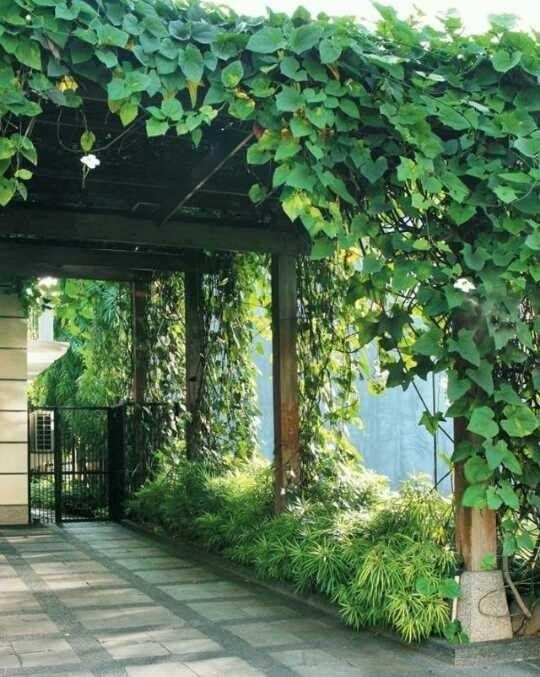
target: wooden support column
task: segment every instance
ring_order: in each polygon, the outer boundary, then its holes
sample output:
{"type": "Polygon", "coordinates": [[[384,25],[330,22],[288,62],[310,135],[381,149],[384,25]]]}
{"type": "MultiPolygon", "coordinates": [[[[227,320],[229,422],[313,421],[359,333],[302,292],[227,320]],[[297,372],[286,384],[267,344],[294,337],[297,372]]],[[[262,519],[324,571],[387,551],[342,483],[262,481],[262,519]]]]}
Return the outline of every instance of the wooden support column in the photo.
{"type": "Polygon", "coordinates": [[[186,272],[184,280],[185,290],[185,331],[186,353],[186,407],[189,417],[186,427],[186,453],[188,458],[192,459],[196,458],[199,452],[200,436],[200,423],[199,408],[203,363],[202,359],[203,347],[203,276],[201,271],[186,272]]]}
{"type": "Polygon", "coordinates": [[[146,452],[142,424],[142,405],[145,399],[145,389],[148,365],[147,339],[146,332],[146,312],[149,293],[149,282],[145,280],[137,280],[131,283],[132,297],[132,361],[133,365],[132,384],[132,399],[135,404],[134,411],[134,447],[136,462],[136,469],[134,473],[134,484],[137,488],[143,484],[147,478],[148,473],[146,452]]]}
{"type": "MultiPolygon", "coordinates": [[[[485,569],[486,557],[497,557],[497,535],[496,512],[488,509],[469,508],[462,505],[462,498],[468,484],[465,475],[463,461],[455,465],[454,477],[456,548],[463,558],[464,570],[460,577],[461,593],[455,608],[456,616],[471,642],[508,639],[512,637],[512,629],[502,572],[496,569],[485,569]]],[[[469,443],[475,449],[480,449],[483,439],[467,430],[467,419],[457,417],[454,421],[454,447],[464,442],[469,443]]],[[[476,329],[481,335],[484,325],[481,309],[477,308],[477,317],[458,315],[454,320],[456,334],[461,329],[476,329]]],[[[458,371],[465,372],[466,364],[459,364],[458,371]]]]}
{"type": "Polygon", "coordinates": [[[298,370],[296,347],[297,319],[296,268],[296,258],[290,255],[273,255],[271,273],[272,281],[272,320],[273,342],[273,387],[274,421],[275,503],[276,513],[285,507],[287,500],[287,487],[299,481],[300,466],[299,437],[298,370]]]}
{"type": "Polygon", "coordinates": [[[146,337],[146,311],[149,292],[149,283],[145,280],[132,281],[132,347],[133,365],[132,398],[135,403],[144,403],[146,375],[148,367],[146,337]]]}
{"type": "MultiPolygon", "coordinates": [[[[483,571],[482,562],[486,555],[497,555],[497,537],[496,512],[492,510],[470,508],[462,506],[462,498],[467,486],[464,470],[464,462],[456,463],[454,474],[454,490],[456,511],[455,524],[457,552],[463,556],[465,570],[470,571],[483,571]]],[[[462,418],[454,419],[454,442],[456,446],[461,442],[469,442],[474,445],[481,445],[481,439],[466,430],[466,420],[462,418]]]]}

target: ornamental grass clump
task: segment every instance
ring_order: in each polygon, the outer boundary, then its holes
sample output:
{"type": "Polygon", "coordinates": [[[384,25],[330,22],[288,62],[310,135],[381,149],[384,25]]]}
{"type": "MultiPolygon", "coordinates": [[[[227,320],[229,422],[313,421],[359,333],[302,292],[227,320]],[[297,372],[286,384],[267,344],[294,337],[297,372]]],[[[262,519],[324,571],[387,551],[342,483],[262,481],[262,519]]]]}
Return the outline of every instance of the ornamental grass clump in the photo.
{"type": "Polygon", "coordinates": [[[459,590],[452,577],[455,571],[455,555],[449,545],[452,541],[452,505],[431,489],[428,483],[418,478],[403,483],[398,494],[391,498],[365,522],[363,530],[349,542],[347,552],[350,566],[353,573],[352,579],[340,588],[335,598],[347,623],[357,628],[368,626],[383,626],[398,632],[406,641],[418,641],[432,634],[442,634],[449,621],[449,600],[457,596],[459,590]]]}
{"type": "Polygon", "coordinates": [[[299,591],[319,593],[338,605],[344,621],[356,629],[377,626],[395,631],[407,642],[418,641],[432,634],[442,634],[449,621],[449,600],[459,593],[453,578],[455,563],[452,548],[451,503],[434,492],[422,479],[414,479],[404,483],[398,492],[390,493],[383,477],[351,468],[341,498],[333,479],[309,495],[298,495],[287,510],[278,516],[273,516],[273,485],[270,465],[259,459],[233,463],[218,472],[206,463],[180,460],[143,487],[129,504],[133,518],[156,524],[175,535],[195,542],[254,570],[263,579],[291,582],[299,591]],[[330,494],[334,501],[321,501],[330,494]]]}

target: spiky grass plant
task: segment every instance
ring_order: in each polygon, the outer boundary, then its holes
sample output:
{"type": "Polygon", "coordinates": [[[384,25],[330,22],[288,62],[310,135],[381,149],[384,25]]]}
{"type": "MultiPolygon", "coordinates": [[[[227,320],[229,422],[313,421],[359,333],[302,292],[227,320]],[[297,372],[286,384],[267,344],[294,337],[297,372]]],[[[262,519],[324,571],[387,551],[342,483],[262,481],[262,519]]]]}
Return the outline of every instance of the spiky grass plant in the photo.
{"type": "Polygon", "coordinates": [[[454,553],[447,547],[442,547],[432,542],[419,542],[404,534],[394,534],[384,540],[371,538],[353,543],[348,550],[349,561],[357,573],[349,585],[340,587],[336,596],[344,620],[357,628],[368,625],[375,626],[379,625],[395,630],[407,641],[418,641],[434,633],[441,634],[449,619],[450,606],[448,600],[457,593],[451,576],[455,568],[454,553]]]}
{"type": "Polygon", "coordinates": [[[350,568],[341,544],[331,540],[326,535],[319,539],[311,539],[306,542],[296,544],[291,550],[294,576],[297,588],[301,590],[316,589],[329,597],[333,597],[337,591],[350,577],[350,568]]]}
{"type": "Polygon", "coordinates": [[[292,562],[290,552],[300,537],[300,523],[294,514],[288,511],[266,522],[262,531],[255,540],[252,547],[256,572],[261,578],[277,580],[293,581],[292,562]]]}
{"type": "Polygon", "coordinates": [[[395,630],[406,642],[417,642],[428,637],[432,634],[441,635],[449,621],[449,609],[447,601],[438,594],[425,595],[407,590],[400,590],[389,595],[385,608],[385,616],[388,626],[395,630]]]}

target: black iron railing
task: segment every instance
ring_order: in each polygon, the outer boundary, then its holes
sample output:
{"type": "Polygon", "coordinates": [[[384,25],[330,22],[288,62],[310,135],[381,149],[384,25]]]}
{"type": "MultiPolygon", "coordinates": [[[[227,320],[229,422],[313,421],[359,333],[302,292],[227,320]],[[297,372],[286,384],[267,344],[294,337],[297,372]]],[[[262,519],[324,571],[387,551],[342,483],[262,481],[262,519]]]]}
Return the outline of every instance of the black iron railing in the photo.
{"type": "Polygon", "coordinates": [[[138,403],[129,402],[113,407],[43,407],[29,412],[29,507],[31,521],[48,522],[118,519],[122,517],[125,500],[155,474],[157,453],[183,434],[184,424],[180,406],[174,403],[138,403]]]}

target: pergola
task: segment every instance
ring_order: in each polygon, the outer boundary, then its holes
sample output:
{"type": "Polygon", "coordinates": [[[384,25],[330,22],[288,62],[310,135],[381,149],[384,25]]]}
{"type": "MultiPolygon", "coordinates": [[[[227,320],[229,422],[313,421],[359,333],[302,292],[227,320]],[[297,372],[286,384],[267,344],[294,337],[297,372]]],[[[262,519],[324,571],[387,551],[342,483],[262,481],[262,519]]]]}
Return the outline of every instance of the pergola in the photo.
{"type": "MultiPolygon", "coordinates": [[[[153,272],[181,272],[185,274],[186,370],[186,405],[188,413],[195,414],[201,385],[202,319],[202,277],[216,269],[215,252],[255,252],[271,255],[273,356],[273,391],[276,486],[276,509],[284,508],[288,478],[294,476],[299,464],[299,420],[296,342],[297,304],[295,265],[297,255],[309,252],[309,239],[301,227],[287,220],[278,201],[268,198],[261,207],[253,204],[247,191],[258,180],[268,185],[271,181],[269,165],[254,168],[247,165],[243,153],[260,131],[251,124],[219,116],[196,149],[189,137],[171,135],[148,139],[141,122],[124,129],[108,109],[105,99],[86,84],[84,115],[76,110],[51,106],[36,120],[31,134],[40,159],[26,202],[15,202],[0,212],[0,260],[3,272],[11,275],[69,277],[131,282],[133,298],[134,401],[141,402],[144,397],[145,357],[142,338],[148,283],[153,272]],[[82,172],[80,138],[86,128],[96,133],[96,149],[102,162],[98,169],[82,172]]],[[[461,507],[461,497],[466,484],[461,463],[456,471],[456,526],[458,546],[468,571],[478,572],[485,553],[496,553],[496,512],[461,507]]],[[[196,456],[195,437],[187,428],[186,435],[188,455],[196,456]]],[[[463,419],[456,420],[455,442],[467,437],[463,419]]]]}
{"type": "MultiPolygon", "coordinates": [[[[0,212],[0,262],[4,273],[19,276],[47,276],[96,279],[131,282],[133,295],[134,401],[142,401],[145,365],[142,332],[148,286],[151,273],[183,272],[185,276],[187,409],[193,415],[201,383],[202,293],[203,274],[211,274],[217,264],[209,252],[257,252],[271,255],[276,499],[278,509],[282,504],[287,471],[296,469],[299,454],[296,337],[296,296],[295,257],[309,250],[307,234],[286,220],[277,201],[269,200],[261,208],[254,205],[247,194],[256,177],[248,172],[242,153],[255,134],[250,123],[215,122],[197,149],[189,138],[172,136],[149,139],[138,124],[124,130],[103,99],[88,92],[85,101],[85,120],[78,111],[51,106],[36,122],[31,134],[41,160],[31,182],[28,202],[14,203],[0,212]],[[86,126],[96,134],[101,165],[83,177],[79,140],[86,126]]],[[[188,454],[196,454],[194,438],[187,431],[188,454]]]]}

